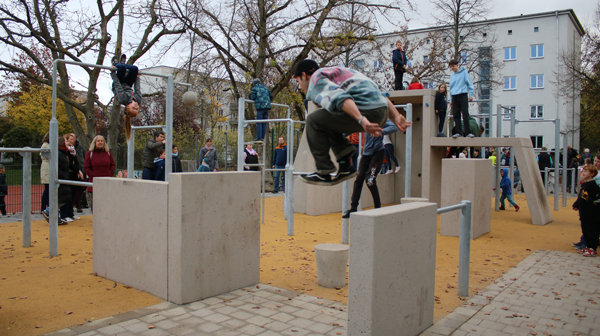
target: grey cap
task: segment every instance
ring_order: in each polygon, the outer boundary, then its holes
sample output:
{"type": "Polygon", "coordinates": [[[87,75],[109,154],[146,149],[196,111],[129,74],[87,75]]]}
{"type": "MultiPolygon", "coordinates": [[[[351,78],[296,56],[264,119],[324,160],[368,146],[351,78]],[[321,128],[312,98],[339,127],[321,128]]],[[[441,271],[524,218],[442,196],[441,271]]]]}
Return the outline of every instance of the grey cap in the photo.
{"type": "Polygon", "coordinates": [[[261,84],[261,80],[257,78],[256,78],[252,80],[251,83],[252,85],[261,84]]]}

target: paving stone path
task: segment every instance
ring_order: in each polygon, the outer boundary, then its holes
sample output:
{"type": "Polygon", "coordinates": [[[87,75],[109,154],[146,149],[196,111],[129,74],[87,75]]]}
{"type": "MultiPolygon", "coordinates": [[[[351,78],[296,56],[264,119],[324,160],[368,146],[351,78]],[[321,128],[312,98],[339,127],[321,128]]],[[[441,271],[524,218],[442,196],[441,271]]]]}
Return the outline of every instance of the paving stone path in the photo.
{"type": "MultiPolygon", "coordinates": [[[[507,335],[572,336],[600,336],[600,258],[585,258],[578,254],[552,251],[536,251],[494,282],[421,334],[421,336],[466,335],[502,336],[507,335]]],[[[195,335],[199,336],[246,335],[274,336],[279,335],[347,335],[347,305],[262,284],[185,305],[177,305],[167,302],[46,334],[51,336],[90,335],[148,335],[195,335]]],[[[397,335],[403,336],[400,329],[397,335]]]]}

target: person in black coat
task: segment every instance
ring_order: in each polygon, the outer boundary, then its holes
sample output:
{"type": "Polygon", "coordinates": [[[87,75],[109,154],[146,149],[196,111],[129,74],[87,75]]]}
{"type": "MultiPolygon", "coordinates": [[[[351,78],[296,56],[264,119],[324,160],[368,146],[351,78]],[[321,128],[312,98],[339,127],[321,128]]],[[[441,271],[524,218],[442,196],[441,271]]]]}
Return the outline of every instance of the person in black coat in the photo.
{"type": "Polygon", "coordinates": [[[0,164],[0,211],[4,217],[7,214],[6,209],[5,198],[8,194],[8,189],[6,181],[5,169],[3,165],[0,164]]]}
{"type": "Polygon", "coordinates": [[[441,83],[438,88],[436,95],[434,107],[435,111],[439,118],[439,126],[438,137],[444,137],[443,131],[447,110],[447,88],[445,83],[441,83]]]}
{"type": "Polygon", "coordinates": [[[395,77],[395,90],[403,90],[403,75],[406,70],[407,59],[404,51],[402,51],[402,42],[397,40],[396,45],[396,49],[394,49],[392,57],[393,61],[393,65],[395,77]]]}
{"type": "MultiPolygon", "coordinates": [[[[76,167],[72,167],[69,158],[69,151],[66,145],[65,137],[58,137],[58,179],[65,180],[69,180],[70,178],[69,170],[76,167]]],[[[72,192],[70,186],[65,184],[59,184],[58,191],[58,205],[59,209],[62,205],[72,202],[72,192]]],[[[49,222],[49,207],[47,207],[42,213],[45,219],[49,222]]],[[[68,224],[66,223],[68,222],[61,218],[59,213],[58,225],[68,224]]]]}
{"type": "Polygon", "coordinates": [[[178,149],[176,145],[174,144],[173,143],[172,150],[172,173],[174,173],[183,172],[182,167],[181,161],[178,155],[178,149]]]}
{"type": "Polygon", "coordinates": [[[537,158],[537,160],[539,168],[544,185],[545,185],[545,168],[552,168],[553,164],[553,162],[551,156],[547,153],[547,149],[546,147],[542,147],[541,151],[537,158]]]}

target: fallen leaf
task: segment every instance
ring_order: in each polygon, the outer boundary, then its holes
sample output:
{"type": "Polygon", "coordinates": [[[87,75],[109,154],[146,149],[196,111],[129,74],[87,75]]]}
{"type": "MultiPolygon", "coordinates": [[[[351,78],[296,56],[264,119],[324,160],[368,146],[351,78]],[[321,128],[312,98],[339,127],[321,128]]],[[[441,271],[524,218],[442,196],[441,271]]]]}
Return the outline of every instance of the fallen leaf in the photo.
{"type": "Polygon", "coordinates": [[[150,325],[149,324],[148,329],[155,329],[156,327],[152,325],[150,325]]]}
{"type": "Polygon", "coordinates": [[[74,313],[71,311],[65,311],[66,316],[67,315],[70,315],[74,313]]]}

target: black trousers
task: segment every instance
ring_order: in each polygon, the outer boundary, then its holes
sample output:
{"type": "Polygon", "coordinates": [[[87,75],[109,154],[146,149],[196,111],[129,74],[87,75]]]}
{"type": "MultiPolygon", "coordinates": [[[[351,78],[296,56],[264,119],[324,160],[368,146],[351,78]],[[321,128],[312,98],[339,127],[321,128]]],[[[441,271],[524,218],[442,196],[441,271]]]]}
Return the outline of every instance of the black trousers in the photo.
{"type": "Polygon", "coordinates": [[[396,70],[394,71],[395,77],[395,90],[403,90],[403,76],[404,72],[401,70],[396,70]]]}
{"type": "Polygon", "coordinates": [[[363,155],[359,163],[358,174],[355,181],[351,201],[351,210],[356,211],[358,207],[364,181],[372,194],[375,208],[381,208],[381,203],[376,180],[377,176],[381,170],[385,150],[380,150],[371,155],[363,155]]]}
{"type": "Polygon", "coordinates": [[[582,231],[587,247],[593,249],[597,252],[599,238],[600,234],[600,222],[595,218],[590,218],[585,220],[581,220],[581,225],[582,231]]]}
{"type": "Polygon", "coordinates": [[[457,133],[462,134],[462,128],[461,115],[465,125],[464,135],[469,135],[467,134],[474,133],[470,129],[469,122],[470,122],[469,118],[468,103],[469,105],[468,95],[466,92],[461,94],[452,96],[452,108],[455,126],[457,133]]]}
{"type": "Polygon", "coordinates": [[[442,133],[444,128],[445,121],[447,112],[446,110],[439,110],[437,114],[438,114],[439,120],[439,133],[442,133]]]}
{"type": "Polygon", "coordinates": [[[2,215],[6,215],[7,213],[6,211],[5,196],[0,196],[0,211],[2,215]]]}

